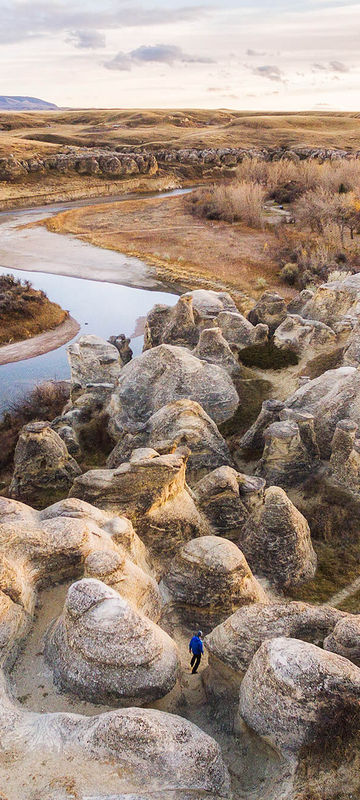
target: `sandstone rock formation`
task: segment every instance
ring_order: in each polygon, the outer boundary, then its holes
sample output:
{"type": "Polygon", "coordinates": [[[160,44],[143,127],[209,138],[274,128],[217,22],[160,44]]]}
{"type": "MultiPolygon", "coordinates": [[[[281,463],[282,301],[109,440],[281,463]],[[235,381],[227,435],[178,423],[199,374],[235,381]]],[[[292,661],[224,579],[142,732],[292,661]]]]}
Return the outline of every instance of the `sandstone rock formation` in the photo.
{"type": "Polygon", "coordinates": [[[170,557],[178,545],[191,538],[208,532],[207,526],[196,507],[185,483],[186,464],[189,452],[186,448],[179,448],[173,453],[161,456],[154,450],[145,448],[133,451],[130,461],[124,463],[114,470],[107,469],[91,470],[76,479],[70,493],[71,497],[77,497],[119,514],[126,514],[133,522],[141,537],[157,554],[161,553],[164,558],[170,557]]]}
{"type": "Polygon", "coordinates": [[[253,454],[262,453],[265,445],[265,430],[274,422],[279,421],[279,416],[281,411],[284,407],[284,403],[277,400],[270,399],[263,402],[261,410],[256,420],[246,432],[241,439],[239,443],[239,451],[247,451],[253,454]]]}
{"type": "Polygon", "coordinates": [[[219,466],[232,464],[232,459],[227,444],[219,432],[217,426],[199,404],[191,400],[183,399],[165,405],[151,416],[138,432],[125,434],[120,439],[108,458],[107,463],[108,468],[115,468],[130,457],[133,450],[141,447],[154,448],[158,453],[168,452],[172,447],[185,445],[191,450],[187,464],[187,482],[191,484],[202,477],[204,473],[219,466]]]}
{"type": "Polygon", "coordinates": [[[189,399],[199,403],[205,411],[217,424],[231,418],[237,409],[239,400],[234,386],[228,374],[218,366],[199,360],[185,348],[163,344],[147,351],[123,367],[117,386],[108,407],[111,424],[111,431],[117,438],[124,431],[134,432],[156,412],[166,404],[181,399],[189,399]]]}
{"type": "Polygon", "coordinates": [[[253,603],[266,602],[266,595],[258,581],[254,578],[243,554],[235,544],[216,536],[203,536],[189,542],[183,546],[172,561],[163,581],[170,595],[169,599],[190,624],[199,624],[207,630],[238,608],[253,603]]]}
{"type": "Polygon", "coordinates": [[[86,559],[84,565],[84,577],[95,578],[114,589],[125,599],[153,621],[157,622],[160,617],[162,604],[158,584],[152,576],[131,560],[124,549],[118,544],[117,551],[111,552],[107,550],[93,552],[86,559]]]}
{"type": "Polygon", "coordinates": [[[314,320],[307,320],[296,314],[289,314],[282,323],[276,328],[273,341],[275,346],[279,349],[290,350],[300,357],[305,355],[307,360],[314,357],[326,347],[336,346],[337,338],[335,332],[327,325],[321,322],[314,320]]]}
{"type": "Polygon", "coordinates": [[[349,715],[359,715],[360,685],[360,669],[346,659],[333,653],[324,651],[312,644],[302,642],[296,639],[276,638],[263,643],[254,656],[240,688],[240,712],[244,720],[258,735],[263,736],[276,748],[286,754],[297,755],[303,747],[336,736],[339,730],[346,728],[349,715]]]}
{"type": "Polygon", "coordinates": [[[331,442],[338,421],[345,418],[360,423],[360,371],[352,367],[342,367],[340,368],[326,371],[317,378],[308,382],[287,399],[285,405],[289,409],[313,414],[315,433],[322,458],[330,458],[331,442]]]}
{"type": "Polygon", "coordinates": [[[206,517],[214,529],[218,532],[237,541],[241,530],[249,515],[259,510],[263,503],[265,482],[263,479],[238,473],[232,467],[222,466],[209,473],[193,487],[193,493],[197,506],[206,517]]]}
{"type": "Polygon", "coordinates": [[[360,620],[358,616],[346,615],[338,621],[335,627],[328,635],[324,642],[324,649],[336,653],[353,662],[356,666],[360,667],[360,620]]]}
{"type": "Polygon", "coordinates": [[[115,384],[120,374],[122,363],[118,349],[112,344],[94,335],[85,335],[80,337],[74,344],[70,344],[67,349],[71,372],[71,379],[73,388],[84,388],[90,383],[106,383],[115,384]]]}
{"type": "Polygon", "coordinates": [[[360,299],[360,278],[359,274],[346,276],[345,280],[328,282],[318,287],[311,298],[309,298],[303,307],[301,313],[303,317],[313,320],[318,320],[333,328],[340,318],[346,315],[357,315],[359,310],[358,306],[360,299]]]}
{"type": "Polygon", "coordinates": [[[251,322],[238,312],[232,311],[223,311],[217,316],[216,321],[224,337],[231,347],[235,349],[239,352],[243,349],[251,345],[258,344],[263,344],[268,341],[268,335],[269,331],[268,326],[260,323],[252,326],[251,322]]]}
{"type": "Polygon", "coordinates": [[[281,487],[272,486],[265,491],[265,503],[259,515],[251,516],[243,528],[239,540],[239,545],[248,561],[251,568],[255,574],[265,575],[277,588],[286,589],[298,585],[314,577],[317,562],[316,555],[312,546],[309,525],[304,517],[296,508],[281,487]]]}
{"type": "Polygon", "coordinates": [[[109,337],[109,343],[116,347],[120,355],[120,359],[122,364],[123,365],[131,360],[133,356],[133,352],[130,346],[130,339],[123,334],[118,335],[109,337]]]}
{"type": "Polygon", "coordinates": [[[314,428],[315,422],[313,415],[309,413],[284,410],[280,412],[281,421],[270,424],[263,433],[264,449],[262,456],[256,468],[256,473],[265,478],[268,484],[273,484],[285,487],[295,486],[301,483],[314,473],[319,464],[319,452],[314,428]]]}
{"type": "Polygon", "coordinates": [[[48,156],[40,155],[26,159],[17,159],[12,155],[0,159],[0,181],[9,181],[24,180],[28,174],[37,173],[59,172],[61,174],[77,173],[84,176],[97,176],[109,178],[116,178],[139,173],[150,175],[156,174],[158,167],[155,156],[150,153],[132,153],[119,150],[111,151],[99,148],[88,148],[84,149],[73,147],[64,152],[52,154],[48,156]]]}
{"type": "Polygon", "coordinates": [[[82,473],[77,463],[70,455],[64,442],[56,432],[51,429],[49,422],[33,422],[27,424],[21,431],[15,451],[14,460],[14,471],[10,487],[10,497],[40,506],[46,505],[53,498],[60,493],[66,494],[76,476],[82,473]]]}
{"type": "Polygon", "coordinates": [[[174,686],[178,675],[179,663],[176,645],[164,631],[142,614],[127,600],[113,589],[96,579],[86,578],[72,585],[68,592],[63,613],[49,628],[45,641],[45,657],[52,669],[55,683],[63,689],[69,690],[84,699],[97,703],[120,705],[143,705],[167,694],[174,686]]]}
{"type": "Polygon", "coordinates": [[[239,364],[230,347],[219,328],[214,327],[203,329],[200,333],[199,341],[192,354],[199,358],[212,364],[217,365],[233,376],[240,376],[241,372],[239,364]]]}
{"type": "Polygon", "coordinates": [[[144,350],[157,346],[163,343],[185,346],[191,349],[198,343],[201,330],[211,327],[215,324],[218,317],[223,311],[237,312],[237,308],[230,295],[225,292],[217,292],[210,290],[198,289],[181,296],[174,307],[159,304],[154,306],[147,316],[144,335],[144,350]]]}
{"type": "Polygon", "coordinates": [[[248,315],[248,320],[254,325],[263,324],[268,326],[269,333],[273,334],[275,330],[285,319],[287,315],[287,310],[285,301],[278,293],[267,291],[262,295],[248,315]]]}

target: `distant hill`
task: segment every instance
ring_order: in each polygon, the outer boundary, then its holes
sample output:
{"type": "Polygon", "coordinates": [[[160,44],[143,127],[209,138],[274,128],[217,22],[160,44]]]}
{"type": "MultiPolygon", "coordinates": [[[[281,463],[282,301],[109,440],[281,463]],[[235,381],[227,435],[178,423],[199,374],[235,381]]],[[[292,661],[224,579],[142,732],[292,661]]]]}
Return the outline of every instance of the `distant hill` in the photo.
{"type": "Polygon", "coordinates": [[[58,108],[55,104],[47,102],[41,99],[27,96],[0,96],[0,110],[19,111],[30,110],[57,110],[58,108]]]}

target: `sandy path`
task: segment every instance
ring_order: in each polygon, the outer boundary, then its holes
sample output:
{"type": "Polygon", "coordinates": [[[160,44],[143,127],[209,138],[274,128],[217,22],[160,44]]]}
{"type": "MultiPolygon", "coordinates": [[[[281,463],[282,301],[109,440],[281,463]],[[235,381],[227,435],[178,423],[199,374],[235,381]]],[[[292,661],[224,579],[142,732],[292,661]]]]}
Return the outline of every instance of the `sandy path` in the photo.
{"type": "Polygon", "coordinates": [[[70,315],[65,321],[55,328],[31,338],[18,342],[0,347],[0,365],[26,360],[43,354],[55,349],[63,345],[72,339],[80,329],[80,325],[70,315]]]}

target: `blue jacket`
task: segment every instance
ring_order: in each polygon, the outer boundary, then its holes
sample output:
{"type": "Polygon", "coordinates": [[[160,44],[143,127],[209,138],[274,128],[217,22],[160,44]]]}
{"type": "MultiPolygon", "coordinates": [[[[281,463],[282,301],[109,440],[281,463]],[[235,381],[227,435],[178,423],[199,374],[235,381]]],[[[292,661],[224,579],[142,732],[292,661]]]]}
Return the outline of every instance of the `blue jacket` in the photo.
{"type": "Polygon", "coordinates": [[[198,636],[194,635],[192,638],[189,645],[189,650],[195,655],[199,655],[204,653],[203,644],[201,640],[198,636]]]}

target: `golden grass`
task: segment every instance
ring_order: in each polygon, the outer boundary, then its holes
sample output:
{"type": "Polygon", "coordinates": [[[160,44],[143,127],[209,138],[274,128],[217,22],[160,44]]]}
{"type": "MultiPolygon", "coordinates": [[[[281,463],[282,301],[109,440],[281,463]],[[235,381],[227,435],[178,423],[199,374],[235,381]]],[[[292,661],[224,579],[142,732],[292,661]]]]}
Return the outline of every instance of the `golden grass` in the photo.
{"type": "Polygon", "coordinates": [[[0,345],[3,345],[27,339],[57,327],[67,318],[68,312],[64,310],[57,304],[52,302],[46,297],[42,297],[40,292],[31,288],[27,293],[27,301],[24,305],[20,313],[5,309],[0,312],[0,345]]]}
{"type": "Polygon", "coordinates": [[[229,290],[241,305],[240,293],[244,295],[243,304],[244,310],[249,298],[261,294],[265,287],[280,289],[288,298],[295,294],[293,290],[280,284],[277,267],[269,254],[274,234],[270,231],[254,231],[240,223],[234,224],[197,219],[190,213],[187,196],[174,196],[165,198],[141,198],[134,200],[108,204],[103,209],[99,206],[89,206],[64,212],[45,221],[48,229],[60,233],[71,233],[90,243],[140,257],[153,266],[158,277],[172,284],[176,283],[184,287],[207,286],[211,288],[229,290]]]}

